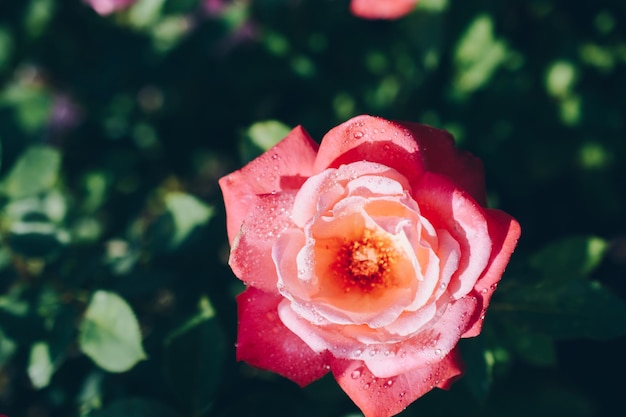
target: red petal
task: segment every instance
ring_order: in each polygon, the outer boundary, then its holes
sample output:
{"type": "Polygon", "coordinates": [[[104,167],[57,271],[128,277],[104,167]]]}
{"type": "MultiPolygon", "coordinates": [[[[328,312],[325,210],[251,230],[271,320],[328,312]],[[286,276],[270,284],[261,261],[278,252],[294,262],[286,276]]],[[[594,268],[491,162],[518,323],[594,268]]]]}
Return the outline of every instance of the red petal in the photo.
{"type": "Polygon", "coordinates": [[[278,295],[269,294],[251,287],[237,297],[239,323],[238,330],[237,353],[237,360],[244,361],[259,368],[269,370],[286,377],[300,385],[304,386],[324,376],[328,371],[326,353],[319,354],[310,349],[302,340],[284,326],[280,320],[277,311],[278,305],[283,298],[278,295]]]}
{"type": "Polygon", "coordinates": [[[370,19],[395,19],[407,14],[413,10],[418,0],[352,0],[350,8],[352,13],[357,16],[370,19]]]}
{"type": "Polygon", "coordinates": [[[307,178],[313,174],[312,168],[318,146],[303,128],[299,126],[291,131],[283,140],[266,152],[239,170],[223,177],[218,181],[222,190],[227,214],[227,228],[229,240],[232,243],[249,211],[257,202],[257,195],[268,194],[285,190],[297,190],[307,178]]]}
{"type": "Polygon", "coordinates": [[[453,137],[446,130],[435,129],[425,125],[407,122],[399,122],[411,131],[419,143],[426,170],[444,175],[453,181],[458,186],[466,191],[482,206],[486,207],[486,195],[483,164],[480,160],[468,152],[460,150],[455,146],[453,137]]]}
{"type": "MultiPolygon", "coordinates": [[[[483,317],[495,288],[503,273],[521,234],[521,229],[519,223],[509,215],[499,210],[488,209],[486,211],[488,222],[489,234],[492,240],[492,251],[488,266],[485,270],[475,286],[474,290],[474,294],[482,303],[482,310],[479,317],[483,317]]],[[[476,336],[480,333],[482,326],[482,320],[477,320],[472,327],[465,332],[461,337],[471,337],[476,336]]]]}
{"type": "Polygon", "coordinates": [[[459,354],[456,349],[441,361],[431,365],[389,378],[376,378],[361,361],[355,361],[336,359],[332,360],[330,365],[335,378],[344,391],[361,410],[366,417],[388,417],[400,413],[411,403],[435,387],[447,389],[456,378],[462,374],[462,365],[459,354]]]}
{"type": "Polygon", "coordinates": [[[364,160],[382,164],[393,168],[410,180],[419,177],[424,170],[422,158],[418,144],[408,129],[397,123],[373,116],[362,115],[353,118],[329,131],[322,140],[315,163],[315,171],[320,172],[329,167],[336,168],[341,165],[364,160]]]}

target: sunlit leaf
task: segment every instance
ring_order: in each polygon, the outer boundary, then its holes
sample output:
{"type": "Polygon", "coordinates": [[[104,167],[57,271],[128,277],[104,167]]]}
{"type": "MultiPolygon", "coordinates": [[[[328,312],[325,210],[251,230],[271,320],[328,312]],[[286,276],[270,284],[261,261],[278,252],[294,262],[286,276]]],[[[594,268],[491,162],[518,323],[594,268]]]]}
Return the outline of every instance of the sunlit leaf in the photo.
{"type": "Polygon", "coordinates": [[[138,362],[147,358],[141,343],[141,334],[137,320],[132,310],[125,300],[113,293],[100,290],[94,293],[81,324],[79,332],[79,348],[100,367],[111,372],[123,372],[129,370],[138,362]]]}
{"type": "Polygon", "coordinates": [[[33,386],[38,389],[46,387],[48,385],[54,371],[54,366],[51,359],[48,344],[44,342],[38,342],[31,346],[29,363],[27,371],[30,379],[33,386]]]}
{"type": "Polygon", "coordinates": [[[2,191],[9,197],[15,199],[33,195],[40,193],[49,189],[57,182],[61,161],[61,156],[58,150],[47,146],[32,146],[23,153],[14,165],[2,185],[2,191]]]}
{"type": "Polygon", "coordinates": [[[607,249],[608,245],[606,241],[597,237],[588,237],[581,236],[566,238],[550,244],[534,254],[529,261],[531,266],[542,273],[548,280],[583,278],[597,267],[602,260],[607,249]]]}
{"type": "Polygon", "coordinates": [[[195,228],[204,225],[212,217],[213,209],[193,196],[182,192],[169,192],[165,198],[165,202],[168,212],[173,216],[175,230],[170,242],[170,247],[177,247],[186,239],[195,228]]]}
{"type": "Polygon", "coordinates": [[[288,134],[291,129],[287,126],[280,122],[275,120],[268,120],[255,123],[248,128],[245,133],[241,142],[241,154],[244,161],[250,161],[276,144],[288,134]]]}
{"type": "Polygon", "coordinates": [[[503,62],[507,54],[507,47],[505,43],[495,37],[493,18],[488,15],[480,15],[471,22],[456,47],[454,58],[457,70],[454,85],[457,94],[463,95],[475,91],[487,83],[495,71],[503,62]]]}

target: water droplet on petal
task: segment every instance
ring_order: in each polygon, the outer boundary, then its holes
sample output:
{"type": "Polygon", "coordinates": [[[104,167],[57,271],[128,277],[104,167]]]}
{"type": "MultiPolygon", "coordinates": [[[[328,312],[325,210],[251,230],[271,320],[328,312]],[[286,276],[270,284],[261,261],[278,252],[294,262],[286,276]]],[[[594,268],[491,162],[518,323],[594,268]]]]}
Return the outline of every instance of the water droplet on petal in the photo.
{"type": "Polygon", "coordinates": [[[354,356],[357,357],[358,357],[364,352],[360,349],[356,349],[354,352],[354,356]]]}
{"type": "Polygon", "coordinates": [[[388,388],[392,386],[394,382],[394,380],[392,379],[390,379],[386,381],[383,386],[384,388],[388,388]]]}
{"type": "Polygon", "coordinates": [[[353,137],[356,139],[360,139],[364,136],[363,132],[359,131],[355,131],[357,132],[354,132],[353,137]]]}
{"type": "Polygon", "coordinates": [[[366,383],[363,387],[363,389],[369,389],[371,385],[370,383],[366,383]]]}
{"type": "Polygon", "coordinates": [[[352,379],[357,379],[361,377],[362,373],[362,368],[359,368],[352,371],[351,376],[352,379]]]}
{"type": "Polygon", "coordinates": [[[438,348],[436,349],[435,350],[435,355],[439,356],[440,354],[441,356],[442,350],[438,348]]]}

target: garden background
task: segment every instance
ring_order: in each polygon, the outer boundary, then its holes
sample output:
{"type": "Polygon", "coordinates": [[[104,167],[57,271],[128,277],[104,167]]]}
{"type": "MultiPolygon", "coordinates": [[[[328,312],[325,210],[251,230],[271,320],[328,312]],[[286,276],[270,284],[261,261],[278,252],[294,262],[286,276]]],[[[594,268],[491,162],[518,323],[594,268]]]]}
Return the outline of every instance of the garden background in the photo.
{"type": "Polygon", "coordinates": [[[350,15],[347,0],[256,0],[250,1],[142,0],[128,9],[102,17],[80,0],[0,0],[0,414],[15,417],[354,416],[359,411],[329,376],[301,390],[287,379],[235,362],[236,312],[234,296],[244,288],[228,269],[224,211],[216,179],[242,165],[300,123],[319,141],[326,131],[359,113],[424,123],[451,130],[460,146],[484,160],[490,204],[515,216],[522,226],[522,238],[490,306],[481,337],[461,341],[467,374],[448,391],[433,390],[405,410],[404,416],[593,416],[626,415],[622,380],[626,369],[626,125],[626,3],[620,0],[573,2],[562,0],[421,0],[413,13],[394,21],[369,21],[350,15]]]}

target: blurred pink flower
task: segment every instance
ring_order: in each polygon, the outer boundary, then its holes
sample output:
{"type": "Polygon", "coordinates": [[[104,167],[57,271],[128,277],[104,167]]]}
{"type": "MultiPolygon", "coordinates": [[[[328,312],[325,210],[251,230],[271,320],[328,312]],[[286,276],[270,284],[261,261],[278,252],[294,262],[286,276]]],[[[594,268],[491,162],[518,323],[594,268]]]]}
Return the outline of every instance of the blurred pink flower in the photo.
{"type": "Polygon", "coordinates": [[[128,7],[136,2],[136,0],[82,0],[91,6],[98,14],[103,15],[107,15],[117,11],[128,7]]]}
{"type": "Polygon", "coordinates": [[[418,0],[352,0],[350,8],[353,14],[360,17],[368,19],[397,19],[411,12],[415,7],[418,0]]]}

